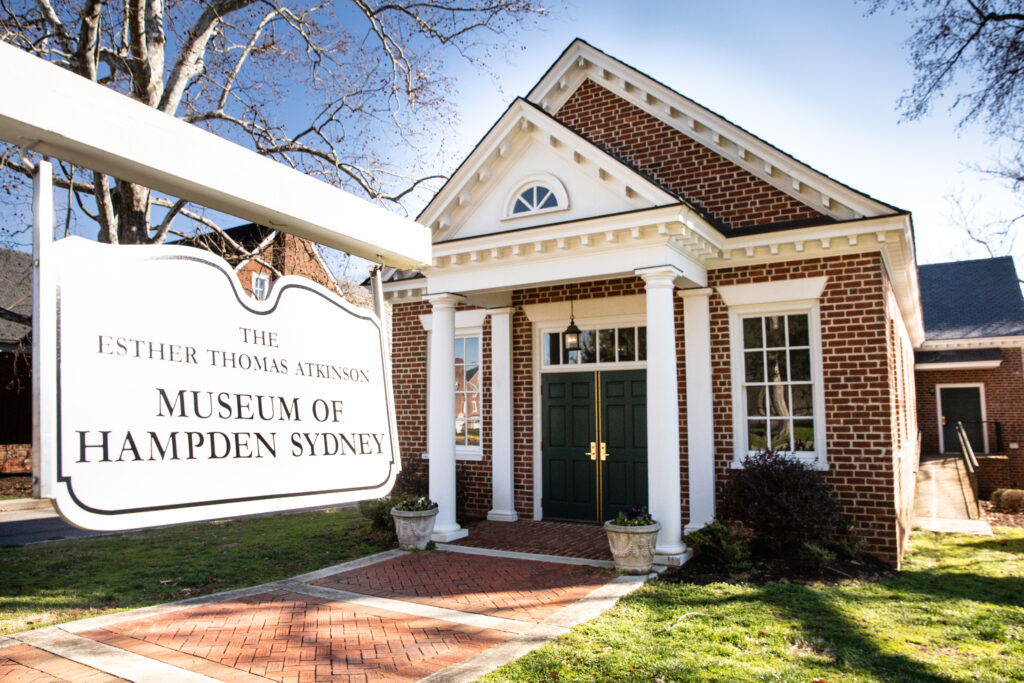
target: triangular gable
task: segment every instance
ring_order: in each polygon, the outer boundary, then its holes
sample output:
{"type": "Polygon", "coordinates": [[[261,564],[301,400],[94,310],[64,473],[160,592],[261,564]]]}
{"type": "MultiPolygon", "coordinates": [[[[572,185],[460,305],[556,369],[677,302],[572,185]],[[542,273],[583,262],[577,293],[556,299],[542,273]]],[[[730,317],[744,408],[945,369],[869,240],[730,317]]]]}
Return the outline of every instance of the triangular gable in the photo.
{"type": "Polygon", "coordinates": [[[658,181],[713,213],[716,223],[726,223],[728,227],[746,227],[776,223],[797,223],[817,216],[824,219],[845,220],[895,214],[900,210],[835,181],[630,66],[615,59],[577,38],[530,92],[527,99],[579,131],[589,139],[621,155],[640,170],[654,175],[658,181]],[[630,125],[645,125],[662,144],[660,151],[632,148],[622,135],[622,123],[608,126],[596,121],[590,126],[584,113],[592,114],[603,107],[606,120],[630,121],[630,125]],[[744,213],[733,209],[715,195],[736,188],[755,196],[760,205],[744,213]],[[712,172],[722,174],[731,188],[696,178],[687,169],[718,165],[712,172]],[[722,160],[741,172],[723,171],[718,160],[722,160]],[[664,167],[665,159],[676,162],[677,169],[664,167]],[[788,206],[780,206],[780,201],[795,200],[788,206]]]}
{"type": "Polygon", "coordinates": [[[508,109],[418,217],[418,221],[432,229],[434,242],[516,230],[551,223],[559,223],[636,210],[681,203],[679,198],[590,142],[520,97],[508,109]],[[559,209],[520,216],[510,213],[517,192],[533,183],[540,182],[564,193],[563,204],[559,209]]]}

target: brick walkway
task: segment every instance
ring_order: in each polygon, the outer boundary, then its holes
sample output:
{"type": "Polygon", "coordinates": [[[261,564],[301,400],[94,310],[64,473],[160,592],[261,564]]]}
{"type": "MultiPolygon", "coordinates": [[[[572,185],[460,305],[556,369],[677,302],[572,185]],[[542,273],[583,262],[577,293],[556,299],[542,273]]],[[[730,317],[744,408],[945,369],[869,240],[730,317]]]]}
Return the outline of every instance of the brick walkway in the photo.
{"type": "Polygon", "coordinates": [[[521,520],[514,523],[483,521],[468,524],[469,536],[453,542],[453,545],[549,555],[611,561],[612,557],[603,525],[521,520]]]}
{"type": "Polygon", "coordinates": [[[414,553],[390,552],[272,584],[189,601],[89,619],[0,638],[0,679],[18,681],[279,681],[283,682],[358,681],[471,680],[607,609],[621,596],[642,584],[643,578],[621,577],[601,567],[442,551],[414,553]]]}

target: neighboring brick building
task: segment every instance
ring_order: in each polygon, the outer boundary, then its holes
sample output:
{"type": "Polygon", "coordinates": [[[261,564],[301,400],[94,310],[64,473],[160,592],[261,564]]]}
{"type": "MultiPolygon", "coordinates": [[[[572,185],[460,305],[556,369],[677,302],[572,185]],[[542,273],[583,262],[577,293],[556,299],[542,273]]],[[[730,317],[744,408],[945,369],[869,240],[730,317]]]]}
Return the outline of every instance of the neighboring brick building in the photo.
{"type": "Polygon", "coordinates": [[[633,504],[647,504],[662,525],[657,551],[667,563],[686,555],[683,534],[715,518],[715,491],[746,454],[771,443],[824,472],[872,552],[898,565],[909,533],[918,432],[912,352],[924,339],[910,214],[842,185],[641,73],[577,39],[524,99],[515,100],[418,218],[434,232],[434,263],[420,273],[397,273],[384,287],[393,309],[393,367],[399,435],[408,474],[429,478],[431,496],[442,503],[434,538],[447,541],[465,534],[453,515],[458,503],[466,513],[509,522],[518,518],[600,521],[633,504]],[[569,320],[581,329],[580,350],[564,351],[569,320]]]}
{"type": "Polygon", "coordinates": [[[927,265],[920,266],[920,283],[926,340],[916,354],[917,399],[923,453],[959,452],[959,443],[954,430],[958,421],[962,421],[979,460],[979,486],[982,497],[999,487],[1024,487],[1024,302],[1017,273],[1011,256],[927,265]]]}
{"type": "MultiPolygon", "coordinates": [[[[0,473],[26,472],[31,470],[32,413],[31,357],[31,325],[26,323],[0,318],[0,473]]],[[[8,249],[0,249],[0,307],[18,315],[32,316],[32,279],[31,254],[8,249]]]]}

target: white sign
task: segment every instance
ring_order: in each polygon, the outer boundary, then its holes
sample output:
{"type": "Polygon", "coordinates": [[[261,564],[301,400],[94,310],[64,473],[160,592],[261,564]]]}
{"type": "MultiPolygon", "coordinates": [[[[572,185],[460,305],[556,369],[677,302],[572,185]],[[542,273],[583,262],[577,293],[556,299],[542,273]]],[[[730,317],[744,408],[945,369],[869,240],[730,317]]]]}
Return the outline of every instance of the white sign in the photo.
{"type": "Polygon", "coordinates": [[[391,384],[383,332],[377,317],[304,278],[285,277],[276,282],[267,301],[256,301],[244,293],[233,270],[217,256],[188,247],[110,246],[69,237],[48,247],[46,261],[56,292],[55,346],[41,340],[41,352],[56,354],[55,400],[56,464],[50,489],[59,513],[75,525],[93,529],[114,530],[349,502],[387,495],[400,468],[391,384]]]}

